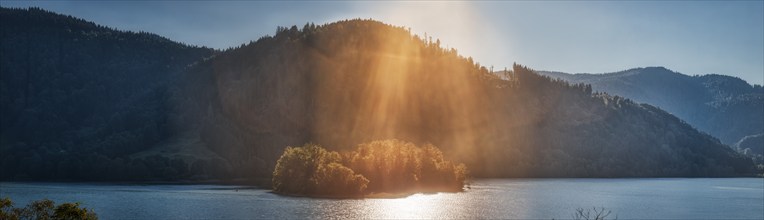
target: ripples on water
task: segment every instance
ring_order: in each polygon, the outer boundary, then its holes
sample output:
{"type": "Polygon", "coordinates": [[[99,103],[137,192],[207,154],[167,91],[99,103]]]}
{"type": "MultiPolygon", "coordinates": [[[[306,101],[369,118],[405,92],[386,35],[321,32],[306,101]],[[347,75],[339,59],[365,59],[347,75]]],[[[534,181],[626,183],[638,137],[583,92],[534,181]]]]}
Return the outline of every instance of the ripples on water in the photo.
{"type": "Polygon", "coordinates": [[[386,199],[353,199],[345,200],[286,197],[273,194],[266,190],[243,187],[212,185],[130,185],[96,184],[20,183],[0,183],[0,196],[12,198],[17,205],[43,198],[49,198],[57,202],[81,202],[85,207],[93,208],[102,219],[210,219],[292,218],[393,219],[471,218],[534,219],[570,218],[576,208],[603,207],[610,210],[621,219],[646,218],[713,219],[745,218],[752,219],[764,219],[764,178],[735,178],[731,179],[500,179],[475,181],[471,189],[461,193],[416,194],[404,198],[386,199]]]}

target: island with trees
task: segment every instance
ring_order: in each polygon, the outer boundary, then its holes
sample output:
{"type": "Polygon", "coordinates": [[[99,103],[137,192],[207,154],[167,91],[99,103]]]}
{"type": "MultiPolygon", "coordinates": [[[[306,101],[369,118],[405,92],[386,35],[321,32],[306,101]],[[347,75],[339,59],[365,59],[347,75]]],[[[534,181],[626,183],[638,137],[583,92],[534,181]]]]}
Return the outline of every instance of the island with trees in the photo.
{"type": "Polygon", "coordinates": [[[402,195],[419,192],[457,192],[463,190],[467,177],[468,171],[464,164],[451,162],[445,159],[442,152],[435,146],[430,144],[419,146],[408,142],[392,139],[393,140],[375,141],[357,145],[353,151],[339,152],[327,150],[319,145],[311,143],[306,144],[301,147],[287,147],[277,162],[273,175],[273,189],[276,193],[299,196],[328,197],[357,197],[402,195]]]}

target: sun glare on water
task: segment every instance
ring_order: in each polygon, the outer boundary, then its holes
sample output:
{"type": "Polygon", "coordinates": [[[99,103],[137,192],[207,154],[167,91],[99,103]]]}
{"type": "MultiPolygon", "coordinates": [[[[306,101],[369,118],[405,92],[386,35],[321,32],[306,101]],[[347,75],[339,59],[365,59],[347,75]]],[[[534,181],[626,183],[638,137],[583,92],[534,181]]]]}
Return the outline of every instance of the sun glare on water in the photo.
{"type": "Polygon", "coordinates": [[[393,199],[376,199],[368,200],[370,204],[365,206],[368,210],[361,212],[368,214],[362,218],[375,219],[426,219],[449,218],[449,216],[443,216],[448,213],[451,213],[444,209],[448,208],[445,204],[441,204],[444,200],[444,194],[438,193],[440,194],[417,194],[409,196],[405,198],[393,199]]]}

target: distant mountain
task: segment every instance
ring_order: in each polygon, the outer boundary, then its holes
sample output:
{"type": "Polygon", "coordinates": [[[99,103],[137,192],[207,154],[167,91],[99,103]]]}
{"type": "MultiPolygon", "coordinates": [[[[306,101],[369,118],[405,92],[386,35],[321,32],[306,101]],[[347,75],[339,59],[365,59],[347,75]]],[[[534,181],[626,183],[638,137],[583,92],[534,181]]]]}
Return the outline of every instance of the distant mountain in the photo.
{"type": "Polygon", "coordinates": [[[274,36],[265,36],[253,42],[221,52],[179,44],[152,34],[124,32],[102,27],[74,18],[36,9],[1,9],[0,14],[2,47],[0,59],[2,121],[0,145],[3,180],[198,180],[270,177],[277,159],[286,146],[299,146],[311,141],[332,150],[345,151],[359,143],[394,138],[419,144],[430,143],[440,147],[449,159],[467,164],[475,177],[646,177],[669,176],[728,176],[749,175],[756,172],[751,160],[658,108],[603,94],[593,94],[591,86],[570,84],[539,75],[530,69],[516,64],[503,81],[472,60],[410,33],[406,29],[368,20],[350,20],[321,25],[307,24],[303,27],[279,28],[274,36]]]}
{"type": "Polygon", "coordinates": [[[747,136],[741,139],[741,140],[734,144],[734,147],[739,150],[746,155],[757,157],[758,161],[764,161],[764,158],[761,156],[764,155],[764,134],[759,134],[757,135],[753,135],[747,136]]]}
{"type": "Polygon", "coordinates": [[[719,138],[724,144],[733,145],[750,135],[759,135],[764,133],[764,89],[759,85],[751,85],[740,79],[735,77],[714,74],[699,76],[690,76],[681,74],[662,67],[649,67],[647,68],[637,68],[614,73],[602,74],[571,74],[556,72],[538,72],[549,77],[562,79],[574,84],[580,83],[591,84],[594,90],[631,99],[641,103],[647,103],[661,108],[675,115],[700,130],[719,138]]]}

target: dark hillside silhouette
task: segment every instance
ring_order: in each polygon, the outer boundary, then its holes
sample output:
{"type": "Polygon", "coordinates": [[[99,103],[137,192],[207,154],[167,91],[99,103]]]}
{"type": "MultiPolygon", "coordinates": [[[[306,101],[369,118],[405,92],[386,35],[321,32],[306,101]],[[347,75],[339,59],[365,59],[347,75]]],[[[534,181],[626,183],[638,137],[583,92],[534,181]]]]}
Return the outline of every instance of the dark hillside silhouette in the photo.
{"type": "Polygon", "coordinates": [[[154,34],[119,31],[69,16],[61,15],[35,8],[27,9],[14,9],[0,8],[0,107],[0,152],[0,178],[23,179],[140,179],[150,177],[147,169],[172,169],[168,158],[157,158],[156,162],[130,159],[127,155],[145,150],[174,134],[175,130],[168,118],[173,106],[167,104],[169,86],[184,75],[182,71],[190,65],[212,55],[214,50],[180,44],[154,34]]]}
{"type": "Polygon", "coordinates": [[[439,147],[446,158],[466,164],[476,177],[641,177],[672,176],[729,176],[748,175],[754,172],[750,160],[660,109],[616,96],[594,93],[590,86],[549,79],[521,65],[512,66],[504,81],[470,58],[460,56],[456,50],[442,48],[439,42],[413,35],[404,28],[369,20],[349,20],[321,25],[307,24],[302,27],[278,28],[276,34],[221,52],[179,44],[152,34],[117,31],[78,19],[36,9],[1,9],[2,43],[0,62],[2,117],[0,144],[3,180],[198,180],[270,177],[279,157],[287,146],[298,146],[311,142],[328,147],[330,151],[346,151],[359,144],[376,140],[397,139],[422,146],[429,143],[439,147]]]}

